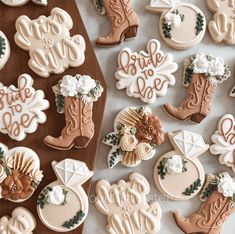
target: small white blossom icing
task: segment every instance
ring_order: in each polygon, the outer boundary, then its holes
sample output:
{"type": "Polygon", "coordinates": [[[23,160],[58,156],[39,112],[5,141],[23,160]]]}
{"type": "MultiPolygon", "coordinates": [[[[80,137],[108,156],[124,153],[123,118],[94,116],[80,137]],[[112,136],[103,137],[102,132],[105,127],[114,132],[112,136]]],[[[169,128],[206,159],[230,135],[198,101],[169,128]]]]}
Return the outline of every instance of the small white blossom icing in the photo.
{"type": "Polygon", "coordinates": [[[167,24],[172,26],[172,28],[178,28],[180,25],[182,21],[182,20],[179,14],[172,13],[168,13],[165,17],[166,22],[167,24]]]}
{"type": "Polygon", "coordinates": [[[54,186],[52,189],[52,191],[48,192],[47,198],[47,202],[50,204],[57,205],[61,205],[65,200],[65,195],[63,189],[59,186],[54,186]]]}
{"type": "Polygon", "coordinates": [[[194,72],[197,73],[207,73],[209,66],[209,62],[205,54],[201,53],[197,55],[196,56],[196,57],[193,62],[194,68],[194,72]]]}
{"type": "Polygon", "coordinates": [[[96,87],[96,83],[95,80],[94,80],[89,76],[81,76],[77,81],[77,92],[83,94],[88,94],[92,89],[96,87]]]}
{"type": "Polygon", "coordinates": [[[155,154],[155,151],[151,145],[147,143],[141,143],[139,144],[138,144],[135,150],[136,155],[142,160],[148,160],[152,158],[155,154]]]}
{"type": "Polygon", "coordinates": [[[64,97],[68,97],[68,96],[72,97],[76,95],[77,93],[77,79],[74,77],[67,75],[65,76],[64,76],[60,85],[61,93],[64,97]]]}
{"type": "Polygon", "coordinates": [[[120,146],[123,151],[133,151],[136,147],[136,146],[138,143],[138,141],[134,135],[128,134],[126,134],[122,136],[120,140],[120,146]]]}
{"type": "Polygon", "coordinates": [[[217,56],[214,60],[210,61],[209,66],[208,72],[211,76],[215,76],[220,75],[218,76],[223,76],[225,71],[224,60],[222,58],[218,57],[217,56]]]}
{"type": "Polygon", "coordinates": [[[183,161],[181,157],[177,155],[175,155],[173,156],[167,160],[167,161],[166,165],[165,165],[167,169],[167,173],[170,174],[181,174],[183,171],[183,161]]]}
{"type": "Polygon", "coordinates": [[[233,197],[233,196],[235,193],[235,182],[233,178],[226,172],[220,174],[221,176],[218,186],[218,192],[223,194],[226,197],[233,197]]]}

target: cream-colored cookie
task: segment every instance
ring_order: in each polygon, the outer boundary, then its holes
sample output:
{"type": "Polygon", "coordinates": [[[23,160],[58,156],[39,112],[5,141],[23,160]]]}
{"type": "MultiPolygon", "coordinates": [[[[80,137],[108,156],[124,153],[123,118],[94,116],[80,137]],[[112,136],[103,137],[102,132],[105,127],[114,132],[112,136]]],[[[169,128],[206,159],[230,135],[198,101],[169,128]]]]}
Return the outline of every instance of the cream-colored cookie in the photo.
{"type": "Polygon", "coordinates": [[[234,22],[235,14],[235,4],[234,0],[207,0],[207,4],[210,11],[214,14],[213,16],[213,20],[210,21],[208,26],[212,39],[217,43],[225,42],[226,44],[231,45],[235,45],[235,20],[234,22]]]}
{"type": "Polygon", "coordinates": [[[81,225],[84,221],[88,213],[89,205],[88,199],[87,195],[82,186],[86,181],[92,177],[94,173],[88,169],[87,165],[83,162],[76,160],[70,159],[66,159],[59,162],[52,162],[52,166],[55,173],[58,179],[45,187],[38,197],[37,208],[38,213],[39,217],[46,227],[56,232],[67,232],[75,229],[81,225]]]}
{"type": "Polygon", "coordinates": [[[41,16],[37,19],[33,20],[24,15],[19,17],[16,22],[16,28],[15,41],[18,46],[27,51],[29,51],[30,59],[28,64],[33,71],[40,76],[46,78],[52,73],[59,74],[64,72],[68,67],[77,67],[83,64],[85,60],[85,39],[80,35],[70,36],[70,31],[74,25],[71,17],[65,10],[58,8],[53,8],[51,11],[50,16],[41,16]]]}
{"type": "Polygon", "coordinates": [[[127,182],[121,180],[116,184],[111,185],[108,181],[104,180],[99,181],[96,185],[96,197],[95,204],[98,210],[102,213],[107,216],[108,225],[106,227],[107,232],[111,234],[121,234],[125,233],[134,234],[156,234],[160,229],[160,221],[162,214],[160,205],[156,202],[149,204],[147,201],[147,196],[150,191],[150,187],[148,182],[145,177],[138,173],[132,173],[129,177],[129,181],[127,182]]]}
{"type": "MultiPolygon", "coordinates": [[[[24,5],[30,1],[30,0],[0,0],[0,1],[9,6],[14,7],[18,7],[24,5]]],[[[33,2],[38,5],[46,6],[48,4],[47,0],[31,0],[33,2]]]]}
{"type": "Polygon", "coordinates": [[[173,133],[167,133],[170,141],[174,148],[174,150],[166,153],[160,157],[158,159],[155,165],[153,174],[155,183],[157,187],[160,192],[168,197],[173,200],[186,200],[191,198],[197,195],[201,189],[203,185],[205,179],[205,175],[203,167],[199,160],[196,158],[209,149],[209,145],[205,145],[203,138],[199,135],[195,133],[188,131],[184,130],[173,133]],[[175,181],[180,181],[176,187],[175,185],[175,181]]]}
{"type": "Polygon", "coordinates": [[[172,47],[173,49],[182,50],[188,49],[200,43],[204,36],[206,29],[206,19],[202,11],[197,7],[193,4],[179,0],[150,0],[150,4],[145,8],[149,12],[161,14],[159,23],[159,27],[160,33],[162,38],[168,46],[172,47]]]}
{"type": "Polygon", "coordinates": [[[21,141],[25,138],[27,133],[34,133],[37,129],[39,124],[45,123],[47,118],[43,111],[49,108],[49,102],[45,98],[44,92],[41,90],[35,90],[33,87],[33,80],[31,76],[27,74],[22,74],[18,79],[18,86],[11,85],[8,87],[0,83],[0,133],[8,134],[10,138],[15,139],[13,140],[21,141]]]}
{"type": "Polygon", "coordinates": [[[230,93],[230,97],[235,97],[235,86],[234,86],[231,91],[230,93]]]}
{"type": "Polygon", "coordinates": [[[10,54],[10,45],[8,40],[4,33],[1,30],[0,33],[0,70],[3,69],[3,68],[7,62],[9,58],[10,54]]]}
{"type": "Polygon", "coordinates": [[[0,220],[0,233],[5,234],[32,234],[36,226],[36,220],[32,213],[25,208],[23,207],[18,207],[12,212],[12,216],[11,217],[7,216],[3,216],[0,220]]]}
{"type": "Polygon", "coordinates": [[[147,47],[147,52],[141,50],[139,53],[133,52],[128,48],[123,49],[119,54],[118,59],[118,67],[115,74],[117,81],[116,85],[117,89],[126,89],[126,93],[129,97],[140,98],[142,102],[150,103],[154,103],[157,97],[166,95],[169,86],[175,86],[175,78],[173,74],[178,69],[178,65],[173,61],[173,56],[170,54],[164,54],[160,49],[161,46],[158,40],[153,39],[148,42],[147,47]]]}

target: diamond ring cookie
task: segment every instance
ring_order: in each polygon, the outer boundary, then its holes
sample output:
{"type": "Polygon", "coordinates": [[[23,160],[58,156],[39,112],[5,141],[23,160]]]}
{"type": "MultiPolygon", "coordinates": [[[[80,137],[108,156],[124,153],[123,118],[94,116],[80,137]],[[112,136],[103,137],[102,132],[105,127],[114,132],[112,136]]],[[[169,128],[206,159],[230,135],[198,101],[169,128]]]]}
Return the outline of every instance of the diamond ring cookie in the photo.
{"type": "Polygon", "coordinates": [[[11,138],[17,141],[21,141],[25,139],[27,133],[32,133],[36,131],[38,127],[38,124],[46,123],[46,116],[43,111],[49,108],[49,102],[44,98],[45,96],[43,90],[36,90],[32,87],[34,82],[31,76],[27,74],[22,74],[18,79],[18,87],[11,85],[7,87],[0,83],[0,133],[8,134],[10,138],[11,138]]]}
{"type": "Polygon", "coordinates": [[[36,220],[32,213],[25,208],[23,207],[18,207],[13,210],[11,217],[7,216],[4,216],[0,218],[0,232],[3,234],[28,234],[32,234],[36,226],[36,220]]]}
{"type": "Polygon", "coordinates": [[[0,143],[0,198],[11,201],[16,203],[23,202],[30,198],[40,183],[43,177],[42,171],[40,169],[40,161],[38,155],[32,150],[28,148],[24,147],[16,147],[9,150],[6,145],[0,143]]]}
{"type": "Polygon", "coordinates": [[[42,222],[50,229],[56,232],[67,232],[75,229],[79,227],[84,221],[88,213],[89,205],[88,199],[87,195],[82,186],[86,181],[92,177],[94,173],[88,169],[87,165],[83,162],[76,160],[70,159],[66,159],[59,162],[52,162],[52,166],[55,173],[58,179],[46,186],[40,194],[38,198],[37,204],[37,208],[38,214],[42,222]]]}
{"type": "Polygon", "coordinates": [[[67,12],[60,8],[53,8],[51,11],[50,16],[41,16],[37,19],[33,20],[24,15],[19,17],[16,22],[16,28],[15,41],[18,46],[24,50],[29,51],[30,59],[28,63],[30,68],[38,75],[45,78],[49,77],[51,73],[58,74],[63,73],[68,67],[77,67],[83,64],[85,60],[85,47],[86,49],[84,38],[80,35],[70,36],[70,31],[74,25],[71,16],[67,12]]]}
{"type": "MultiPolygon", "coordinates": [[[[7,5],[13,7],[17,7],[27,4],[30,0],[0,0],[0,2],[2,2],[7,5]]],[[[47,0],[31,0],[34,3],[38,5],[45,6],[49,3],[48,2],[47,0]]]]}
{"type": "Polygon", "coordinates": [[[150,0],[150,4],[145,9],[150,12],[161,14],[159,23],[159,27],[160,33],[162,38],[168,46],[172,47],[173,49],[182,50],[188,49],[200,43],[203,38],[205,34],[206,28],[206,19],[202,11],[197,7],[193,4],[184,1],[178,0],[150,0]]]}
{"type": "Polygon", "coordinates": [[[119,112],[114,121],[114,132],[107,134],[104,139],[103,143],[112,147],[108,155],[108,164],[109,168],[113,168],[117,164],[120,162],[127,167],[134,167],[140,164],[142,160],[149,160],[155,156],[157,146],[163,144],[165,140],[163,128],[161,120],[156,116],[152,114],[151,109],[142,107],[140,108],[130,107],[124,109],[120,112],[119,112]]]}
{"type": "Polygon", "coordinates": [[[207,5],[210,11],[214,14],[213,16],[213,20],[210,21],[208,27],[211,36],[213,40],[217,43],[225,42],[226,44],[231,45],[235,45],[235,24],[234,20],[235,14],[235,5],[234,1],[228,0],[207,0],[207,5]]]}
{"type": "Polygon", "coordinates": [[[231,114],[226,114],[219,120],[217,130],[212,136],[211,139],[214,144],[210,147],[210,152],[215,155],[220,155],[219,158],[220,163],[227,166],[232,168],[232,169],[235,174],[235,119],[233,115],[231,114]]]}
{"type": "Polygon", "coordinates": [[[134,234],[153,234],[157,233],[160,229],[160,221],[162,214],[160,205],[156,202],[149,204],[147,201],[147,196],[150,191],[150,186],[148,182],[145,177],[138,173],[132,173],[129,177],[129,181],[120,180],[117,184],[113,184],[111,185],[108,181],[104,180],[99,181],[96,185],[96,195],[95,205],[99,211],[103,214],[107,216],[107,220],[108,224],[106,227],[107,232],[111,234],[121,234],[125,233],[134,234]]]}
{"type": "Polygon", "coordinates": [[[216,175],[211,174],[207,175],[207,180],[203,189],[200,196],[203,203],[200,209],[196,212],[192,214],[187,218],[181,216],[179,212],[173,212],[173,216],[178,227],[186,234],[193,233],[217,234],[221,233],[221,230],[224,223],[228,218],[228,217],[234,213],[235,181],[227,172],[223,172],[216,175]]]}
{"type": "Polygon", "coordinates": [[[139,53],[133,52],[128,48],[123,49],[119,54],[118,59],[118,67],[116,71],[115,76],[117,80],[116,86],[118,90],[126,89],[126,94],[130,97],[140,98],[142,102],[151,103],[155,103],[157,96],[164,96],[167,92],[168,86],[175,86],[175,77],[172,73],[176,72],[178,68],[177,64],[173,62],[173,56],[170,54],[164,54],[160,49],[161,46],[158,40],[153,39],[148,42],[147,47],[147,52],[141,50],[139,53]]]}
{"type": "Polygon", "coordinates": [[[215,57],[202,53],[201,53],[184,60],[184,70],[183,85],[188,87],[188,95],[185,101],[182,102],[180,106],[176,107],[170,104],[166,104],[163,106],[165,110],[169,115],[178,120],[191,120],[192,122],[199,123],[210,114],[212,104],[212,100],[217,84],[223,83],[226,80],[231,76],[231,72],[229,66],[224,62],[223,58],[219,57],[215,57]]]}
{"type": "Polygon", "coordinates": [[[64,113],[65,117],[66,125],[62,131],[60,136],[57,138],[50,136],[45,137],[44,143],[53,148],[61,150],[67,150],[73,147],[80,148],[85,148],[90,142],[94,135],[94,123],[92,118],[93,110],[93,102],[97,101],[103,92],[103,88],[100,84],[98,80],[93,80],[90,76],[84,75],[78,75],[74,76],[66,75],[53,88],[56,97],[56,101],[57,111],[60,113],[64,113]]]}
{"type": "Polygon", "coordinates": [[[184,130],[173,133],[168,133],[169,140],[175,149],[159,157],[155,165],[153,174],[155,183],[157,187],[160,192],[168,197],[173,200],[187,200],[197,195],[201,189],[203,185],[205,179],[205,175],[203,167],[197,157],[199,156],[209,149],[209,145],[205,145],[203,138],[199,135],[195,133],[188,131],[184,130]],[[180,183],[175,186],[175,181],[180,181],[180,183]]]}
{"type": "Polygon", "coordinates": [[[1,30],[0,33],[0,70],[3,69],[3,68],[7,62],[9,58],[10,54],[10,45],[8,40],[4,33],[1,30]]]}

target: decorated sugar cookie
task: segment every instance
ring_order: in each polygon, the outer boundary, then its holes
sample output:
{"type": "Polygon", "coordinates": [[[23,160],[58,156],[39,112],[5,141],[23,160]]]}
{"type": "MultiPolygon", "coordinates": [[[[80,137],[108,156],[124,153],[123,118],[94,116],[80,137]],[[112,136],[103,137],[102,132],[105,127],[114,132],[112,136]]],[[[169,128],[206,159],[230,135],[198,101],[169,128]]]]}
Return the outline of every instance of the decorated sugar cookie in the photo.
{"type": "Polygon", "coordinates": [[[9,150],[6,145],[0,143],[0,198],[14,202],[22,202],[30,198],[40,183],[43,177],[42,171],[40,169],[40,161],[38,155],[32,150],[28,148],[24,147],[16,147],[9,150]]]}
{"type": "Polygon", "coordinates": [[[10,45],[8,40],[4,33],[1,30],[0,33],[0,70],[3,69],[3,68],[7,62],[9,58],[10,54],[10,45]]]}
{"type": "Polygon", "coordinates": [[[166,104],[163,106],[167,113],[174,118],[178,120],[191,120],[192,122],[199,123],[210,114],[212,104],[212,100],[217,84],[223,83],[226,80],[231,76],[231,71],[228,65],[224,62],[223,58],[219,57],[215,57],[202,53],[201,53],[184,60],[184,68],[183,85],[188,87],[188,97],[177,108],[170,104],[166,104]]]}
{"type": "Polygon", "coordinates": [[[53,88],[56,97],[56,101],[57,111],[60,113],[64,113],[66,125],[62,131],[60,136],[56,138],[51,136],[45,136],[44,143],[53,148],[61,150],[67,150],[73,147],[80,148],[85,148],[93,137],[94,135],[94,123],[92,118],[93,110],[93,102],[97,101],[103,92],[103,88],[100,84],[98,80],[93,80],[90,76],[84,75],[78,75],[74,76],[66,75],[53,88]]]}
{"type": "Polygon", "coordinates": [[[97,10],[101,15],[105,15],[106,14],[106,10],[104,4],[104,0],[92,0],[97,10]]]}
{"type": "Polygon", "coordinates": [[[234,86],[231,91],[230,93],[230,97],[235,97],[235,86],[234,86]]]}
{"type": "Polygon", "coordinates": [[[218,125],[217,131],[211,137],[213,144],[210,149],[211,153],[216,155],[220,155],[219,159],[220,163],[227,166],[232,168],[232,169],[235,174],[235,120],[233,115],[231,114],[226,114],[219,120],[218,125]]]}
{"type": "Polygon", "coordinates": [[[203,203],[200,209],[191,215],[187,218],[181,216],[179,212],[174,212],[173,216],[177,225],[183,232],[188,234],[191,233],[219,234],[225,221],[227,220],[230,215],[234,213],[235,182],[234,179],[226,172],[224,172],[217,175],[209,174],[207,177],[207,181],[201,193],[201,199],[203,203]]]}
{"type": "Polygon", "coordinates": [[[226,44],[231,45],[235,45],[235,23],[234,19],[235,15],[235,2],[232,0],[207,0],[207,4],[210,11],[214,14],[213,16],[213,20],[210,21],[208,26],[212,39],[217,43],[225,42],[226,44]]]}
{"type": "MultiPolygon", "coordinates": [[[[30,1],[30,0],[0,0],[0,1],[9,6],[14,7],[18,7],[24,5],[30,1]]],[[[31,0],[33,2],[38,5],[45,6],[48,4],[47,0],[31,0]]]]}
{"type": "Polygon", "coordinates": [[[160,221],[162,214],[160,205],[156,202],[153,202],[150,206],[147,200],[147,196],[150,191],[150,187],[148,182],[145,177],[138,173],[132,173],[129,177],[128,183],[123,180],[118,181],[118,183],[110,185],[109,181],[103,180],[99,181],[96,185],[96,197],[95,204],[98,210],[102,213],[107,216],[107,220],[108,224],[106,227],[107,232],[111,234],[121,234],[125,233],[134,234],[153,234],[157,233],[160,229],[160,221]]]}
{"type": "Polygon", "coordinates": [[[11,217],[7,216],[4,216],[0,218],[0,232],[3,234],[32,234],[36,226],[36,220],[32,213],[25,208],[21,207],[17,207],[12,213],[11,217]]]}
{"type": "Polygon", "coordinates": [[[163,144],[165,140],[162,123],[160,119],[156,116],[152,114],[151,109],[142,107],[140,108],[130,107],[124,109],[120,112],[119,112],[114,121],[114,131],[106,135],[103,141],[103,143],[112,147],[108,155],[108,166],[112,168],[120,162],[127,167],[134,167],[140,164],[142,160],[149,160],[155,156],[157,146],[163,144]]]}
{"type": "Polygon", "coordinates": [[[205,145],[203,138],[199,135],[195,133],[188,131],[184,130],[173,133],[167,133],[170,141],[174,148],[174,150],[167,153],[158,158],[154,168],[154,177],[155,183],[160,192],[165,195],[171,199],[176,200],[186,200],[191,198],[197,195],[201,189],[203,185],[205,178],[204,170],[201,163],[197,158],[199,156],[209,149],[209,145],[205,145]],[[176,187],[175,185],[175,181],[180,181],[176,187]]]}
{"type": "Polygon", "coordinates": [[[42,222],[50,229],[56,232],[67,232],[75,229],[81,225],[84,221],[88,213],[89,205],[88,199],[87,195],[82,186],[85,182],[93,176],[93,172],[88,169],[87,165],[83,162],[76,160],[70,159],[66,159],[59,162],[52,162],[52,166],[57,177],[57,180],[51,183],[43,189],[38,198],[37,207],[38,214],[42,222]]]}
{"type": "Polygon", "coordinates": [[[118,59],[118,67],[115,74],[116,79],[118,80],[116,85],[117,89],[126,89],[126,94],[130,97],[140,98],[143,102],[150,103],[155,103],[157,96],[164,96],[167,92],[168,86],[175,86],[175,78],[172,74],[178,69],[178,65],[173,62],[173,56],[170,54],[164,54],[160,49],[160,41],[153,39],[148,42],[147,47],[147,52],[141,50],[139,53],[133,52],[128,48],[123,49],[119,54],[118,59]]]}
{"type": "Polygon", "coordinates": [[[199,8],[192,4],[184,1],[178,0],[150,0],[150,4],[146,8],[149,12],[161,14],[160,22],[159,24],[159,28],[161,36],[167,45],[175,49],[181,50],[188,49],[200,43],[204,36],[206,29],[206,19],[203,13],[199,8]]]}
{"type": "Polygon", "coordinates": [[[46,123],[46,116],[43,111],[49,108],[49,102],[44,98],[45,96],[43,90],[36,90],[32,87],[34,82],[31,76],[27,74],[23,74],[18,78],[18,82],[17,86],[11,85],[7,87],[0,83],[0,132],[6,134],[11,138],[18,141],[22,141],[26,137],[26,133],[32,133],[36,131],[38,127],[38,124],[46,123]]]}
{"type": "Polygon", "coordinates": [[[85,60],[85,42],[83,37],[79,35],[70,36],[70,31],[73,26],[73,22],[69,14],[61,8],[55,8],[51,10],[50,16],[41,16],[37,19],[33,20],[24,15],[19,17],[16,22],[16,29],[15,40],[16,44],[24,50],[29,51],[30,59],[28,64],[33,71],[40,76],[46,78],[52,73],[57,74],[63,73],[68,67],[77,67],[83,64],[85,60]]]}

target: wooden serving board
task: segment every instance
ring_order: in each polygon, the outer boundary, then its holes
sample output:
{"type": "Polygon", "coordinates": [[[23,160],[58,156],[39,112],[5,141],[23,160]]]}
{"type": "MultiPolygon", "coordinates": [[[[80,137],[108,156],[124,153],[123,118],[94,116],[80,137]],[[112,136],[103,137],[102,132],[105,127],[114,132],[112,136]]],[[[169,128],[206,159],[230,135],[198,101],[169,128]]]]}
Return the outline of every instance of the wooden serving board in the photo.
{"type": "MultiPolygon", "coordinates": [[[[40,124],[36,132],[32,134],[28,134],[24,141],[18,142],[11,139],[6,135],[0,133],[0,142],[4,143],[10,148],[21,146],[32,148],[39,156],[41,161],[41,168],[44,172],[44,177],[39,187],[31,198],[25,202],[18,204],[3,200],[0,200],[0,218],[4,215],[10,215],[14,208],[18,206],[23,206],[29,209],[35,216],[37,220],[37,226],[34,234],[40,234],[55,233],[44,226],[37,215],[36,206],[37,199],[40,192],[45,186],[56,179],[50,163],[54,160],[59,161],[68,158],[74,158],[85,162],[91,171],[93,170],[95,158],[99,141],[99,136],[105,104],[107,90],[105,82],[94,52],[76,4],[75,0],[48,0],[49,4],[45,7],[39,6],[30,2],[24,6],[13,8],[6,6],[0,2],[0,30],[4,32],[10,42],[11,48],[11,53],[9,61],[6,65],[0,72],[0,82],[7,86],[12,84],[17,85],[16,83],[19,76],[26,72],[34,78],[34,89],[41,89],[45,92],[46,98],[50,103],[50,108],[46,111],[47,121],[45,124],[40,124]],[[72,17],[74,24],[71,35],[79,34],[83,36],[86,42],[85,63],[81,66],[77,68],[68,68],[63,74],[57,75],[52,75],[48,78],[41,78],[31,71],[28,65],[29,53],[23,50],[16,45],[14,41],[14,36],[16,31],[15,26],[16,19],[21,15],[27,15],[30,19],[35,19],[42,15],[48,16],[53,7],[59,7],[67,11],[72,17]],[[104,88],[104,92],[102,96],[98,101],[94,103],[93,114],[93,118],[95,125],[95,135],[86,149],[72,149],[68,151],[59,151],[46,146],[43,142],[44,137],[48,135],[59,136],[63,127],[65,126],[64,114],[58,114],[56,110],[55,99],[54,95],[52,91],[52,86],[56,84],[58,80],[62,78],[66,74],[74,75],[77,74],[85,74],[89,75],[93,78],[99,80],[104,88]]],[[[82,233],[83,225],[68,233],[82,233]]],[[[83,186],[88,194],[91,182],[89,181],[83,186]]]]}

